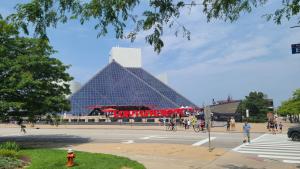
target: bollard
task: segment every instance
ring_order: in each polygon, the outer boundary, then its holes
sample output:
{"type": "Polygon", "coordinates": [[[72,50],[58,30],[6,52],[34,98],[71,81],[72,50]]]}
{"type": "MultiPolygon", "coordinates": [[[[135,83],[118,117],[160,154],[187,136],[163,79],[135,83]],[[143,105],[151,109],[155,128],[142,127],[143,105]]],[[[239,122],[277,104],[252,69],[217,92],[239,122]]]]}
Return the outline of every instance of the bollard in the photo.
{"type": "Polygon", "coordinates": [[[74,162],[75,154],[72,149],[70,149],[66,152],[68,153],[67,156],[67,167],[71,167],[74,166],[74,162]]]}

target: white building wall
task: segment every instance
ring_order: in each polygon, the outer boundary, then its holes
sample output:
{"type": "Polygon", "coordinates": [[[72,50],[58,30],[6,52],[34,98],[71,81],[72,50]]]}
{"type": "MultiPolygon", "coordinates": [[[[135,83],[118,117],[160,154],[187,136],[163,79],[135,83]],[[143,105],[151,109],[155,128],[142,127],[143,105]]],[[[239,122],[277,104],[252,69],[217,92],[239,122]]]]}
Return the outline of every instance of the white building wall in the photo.
{"type": "Polygon", "coordinates": [[[109,63],[110,63],[114,60],[120,64],[125,67],[138,67],[138,68],[142,67],[141,49],[139,48],[127,48],[113,47],[111,50],[109,58],[109,63]]]}
{"type": "Polygon", "coordinates": [[[163,83],[168,84],[168,77],[166,73],[161,74],[157,75],[157,79],[158,79],[163,82],[163,83]]]}

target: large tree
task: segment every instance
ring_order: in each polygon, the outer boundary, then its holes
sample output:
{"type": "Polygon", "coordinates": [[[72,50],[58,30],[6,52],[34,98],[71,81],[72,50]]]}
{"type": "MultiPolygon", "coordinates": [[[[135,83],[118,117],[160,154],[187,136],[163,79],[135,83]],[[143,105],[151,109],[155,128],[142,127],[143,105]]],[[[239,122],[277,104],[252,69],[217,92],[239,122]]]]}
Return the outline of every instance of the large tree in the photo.
{"type": "Polygon", "coordinates": [[[259,92],[253,91],[255,92],[250,92],[248,96],[245,97],[245,98],[240,104],[238,108],[238,112],[242,113],[245,117],[246,108],[247,109],[249,110],[250,118],[254,117],[254,119],[266,119],[267,115],[267,113],[269,110],[269,102],[265,94],[261,92],[259,92]]]}
{"type": "Polygon", "coordinates": [[[46,40],[37,38],[20,37],[17,29],[13,25],[8,23],[0,18],[0,116],[27,116],[42,115],[48,113],[55,113],[65,111],[70,109],[69,101],[66,99],[66,95],[70,94],[69,84],[67,83],[73,78],[65,71],[69,68],[57,59],[50,56],[55,52],[46,40]]]}
{"type": "Polygon", "coordinates": [[[298,89],[294,91],[293,96],[289,99],[285,101],[284,100],[278,110],[278,113],[282,115],[300,115],[300,89],[298,89]]]}
{"type": "MultiPolygon", "coordinates": [[[[180,32],[189,39],[191,33],[180,23],[177,20],[180,16],[182,8],[191,8],[200,5],[203,13],[207,16],[207,21],[214,19],[220,19],[231,22],[236,21],[239,17],[241,13],[249,13],[256,7],[265,5],[274,0],[203,0],[199,2],[194,1],[162,0],[151,0],[141,3],[140,0],[91,0],[87,1],[75,0],[31,0],[31,2],[24,4],[19,4],[16,6],[17,12],[9,17],[18,26],[23,29],[25,33],[28,33],[27,25],[33,25],[35,34],[43,38],[47,38],[47,27],[55,27],[59,23],[64,23],[71,19],[78,19],[82,25],[89,20],[95,20],[94,28],[98,31],[98,36],[104,36],[110,31],[115,32],[116,38],[121,39],[127,38],[133,41],[138,33],[143,30],[151,32],[145,38],[147,43],[153,46],[155,51],[160,52],[164,44],[161,38],[164,28],[172,27],[176,25],[175,33],[176,35],[180,32]],[[143,5],[143,10],[139,9],[139,5],[143,5]],[[132,27],[128,28],[127,25],[135,25],[132,27]]],[[[269,14],[265,15],[267,20],[272,20],[277,24],[281,24],[284,19],[290,20],[291,18],[295,18],[297,23],[300,24],[300,19],[299,15],[300,9],[300,0],[276,0],[282,7],[269,14]]],[[[199,11],[199,19],[201,16],[201,11],[199,11]]]]}

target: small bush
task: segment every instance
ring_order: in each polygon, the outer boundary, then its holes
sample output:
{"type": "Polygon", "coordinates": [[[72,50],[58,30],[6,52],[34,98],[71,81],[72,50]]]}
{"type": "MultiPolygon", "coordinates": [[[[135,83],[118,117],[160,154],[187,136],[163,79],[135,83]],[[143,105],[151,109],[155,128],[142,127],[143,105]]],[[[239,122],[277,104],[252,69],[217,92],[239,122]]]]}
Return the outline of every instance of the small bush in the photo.
{"type": "Polygon", "coordinates": [[[0,160],[0,169],[12,169],[21,168],[23,166],[23,162],[20,160],[15,158],[5,157],[1,157],[0,160]]]}
{"type": "Polygon", "coordinates": [[[267,120],[267,118],[256,117],[254,116],[255,117],[250,117],[246,119],[244,119],[244,121],[248,121],[250,123],[265,123],[267,120]]]}
{"type": "Polygon", "coordinates": [[[17,156],[17,152],[15,150],[1,149],[0,150],[0,157],[7,157],[16,158],[17,156]]]}
{"type": "Polygon", "coordinates": [[[20,150],[20,147],[17,143],[13,142],[7,142],[0,144],[0,150],[3,149],[9,150],[13,150],[17,152],[18,151],[20,150]]]}

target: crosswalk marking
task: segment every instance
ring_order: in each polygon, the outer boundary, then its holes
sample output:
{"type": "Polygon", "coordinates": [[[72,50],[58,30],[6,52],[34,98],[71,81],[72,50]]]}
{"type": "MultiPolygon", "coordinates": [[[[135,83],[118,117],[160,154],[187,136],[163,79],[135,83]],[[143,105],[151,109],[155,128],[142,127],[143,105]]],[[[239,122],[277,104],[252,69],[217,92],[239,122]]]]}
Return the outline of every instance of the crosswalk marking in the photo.
{"type": "MultiPolygon", "coordinates": [[[[255,145],[261,146],[260,145],[262,146],[267,145],[269,146],[270,145],[284,145],[291,146],[291,142],[292,141],[288,142],[269,142],[259,143],[255,142],[255,145]]],[[[296,143],[294,143],[292,144],[293,146],[296,145],[300,146],[300,144],[296,143]]]]}
{"type": "Polygon", "coordinates": [[[126,144],[133,144],[134,142],[134,140],[125,140],[121,143],[126,144]]]}
{"type": "Polygon", "coordinates": [[[287,163],[299,163],[300,165],[300,143],[298,142],[289,141],[289,140],[286,135],[282,134],[273,135],[271,134],[265,134],[255,139],[250,143],[245,143],[233,149],[233,151],[240,152],[238,153],[254,154],[261,158],[278,159],[282,160],[282,162],[287,163]]]}
{"type": "MultiPolygon", "coordinates": [[[[252,148],[254,149],[250,148],[252,149],[248,148],[243,148],[243,151],[258,151],[262,150],[260,149],[252,148]]],[[[266,149],[263,151],[270,152],[282,152],[282,149],[278,150],[278,149],[275,150],[271,149],[273,150],[267,149],[266,149]]],[[[289,149],[289,152],[293,152],[298,153],[299,151],[300,150],[296,151],[298,150],[289,149]]]]}
{"type": "Polygon", "coordinates": [[[295,156],[299,156],[300,159],[300,154],[298,153],[289,153],[275,152],[267,152],[263,151],[265,152],[259,151],[239,151],[237,152],[244,153],[253,154],[257,154],[264,155],[262,154],[267,155],[280,155],[295,156]]]}
{"type": "Polygon", "coordinates": [[[278,156],[264,155],[258,155],[258,157],[270,158],[285,159],[289,159],[300,160],[300,157],[286,156],[278,156]]]}
{"type": "MultiPolygon", "coordinates": [[[[209,140],[207,137],[206,139],[202,140],[200,140],[200,141],[193,144],[191,145],[194,146],[199,146],[208,142],[209,140]]],[[[210,140],[213,140],[217,138],[215,137],[211,137],[210,140]]]]}
{"type": "Polygon", "coordinates": [[[283,162],[288,163],[300,163],[300,161],[290,160],[283,160],[283,162]]]}
{"type": "Polygon", "coordinates": [[[254,145],[251,147],[263,147],[261,148],[266,147],[279,147],[277,148],[281,147],[288,148],[290,147],[295,148],[293,147],[298,146],[300,149],[300,145],[296,145],[295,143],[295,145],[287,144],[275,144],[265,145],[261,145],[257,144],[259,145],[254,145]]]}
{"type": "Polygon", "coordinates": [[[138,138],[142,140],[153,139],[151,138],[156,139],[166,139],[169,137],[161,136],[151,135],[153,136],[149,136],[138,138]]]}
{"type": "MultiPolygon", "coordinates": [[[[268,142],[270,141],[266,142],[267,141],[262,142],[260,141],[261,142],[256,142],[254,143],[258,145],[259,143],[259,145],[268,144],[268,145],[271,144],[289,144],[290,146],[291,141],[287,141],[275,142],[268,142]]],[[[294,142],[293,145],[300,145],[300,143],[294,142]]]]}

